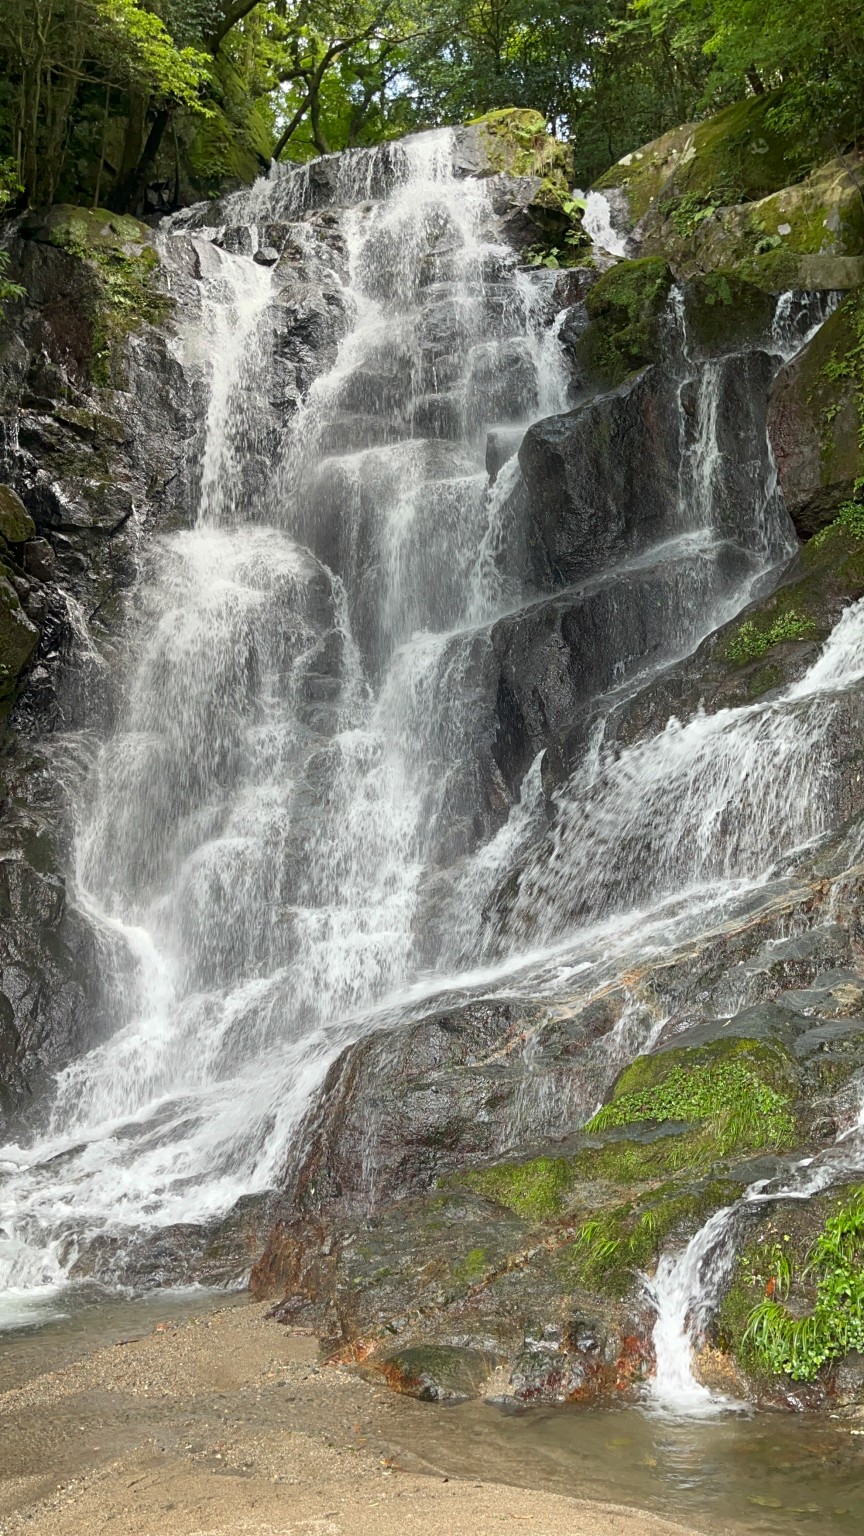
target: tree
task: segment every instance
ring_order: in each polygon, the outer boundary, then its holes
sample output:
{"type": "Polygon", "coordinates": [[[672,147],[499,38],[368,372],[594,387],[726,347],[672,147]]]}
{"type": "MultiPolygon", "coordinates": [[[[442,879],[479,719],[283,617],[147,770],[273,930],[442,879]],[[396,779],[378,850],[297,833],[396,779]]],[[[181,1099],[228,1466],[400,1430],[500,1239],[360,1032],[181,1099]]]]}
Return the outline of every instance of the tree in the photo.
{"type": "Polygon", "coordinates": [[[776,109],[781,124],[804,138],[825,137],[837,148],[852,142],[864,131],[864,8],[859,0],[834,0],[830,7],[821,0],[634,0],[633,12],[647,20],[653,31],[666,30],[691,47],[698,46],[710,65],[702,108],[740,97],[746,89],[760,94],[770,88],[780,88],[783,95],[776,109]]]}
{"type": "Polygon", "coordinates": [[[192,111],[202,110],[201,89],[207,78],[208,59],[193,48],[178,48],[159,17],[130,0],[0,0],[0,54],[5,66],[4,127],[9,157],[13,160],[27,203],[52,201],[60,179],[76,100],[84,93],[96,93],[104,102],[104,120],[110,113],[112,91],[148,93],[168,112],[179,106],[192,111]]]}

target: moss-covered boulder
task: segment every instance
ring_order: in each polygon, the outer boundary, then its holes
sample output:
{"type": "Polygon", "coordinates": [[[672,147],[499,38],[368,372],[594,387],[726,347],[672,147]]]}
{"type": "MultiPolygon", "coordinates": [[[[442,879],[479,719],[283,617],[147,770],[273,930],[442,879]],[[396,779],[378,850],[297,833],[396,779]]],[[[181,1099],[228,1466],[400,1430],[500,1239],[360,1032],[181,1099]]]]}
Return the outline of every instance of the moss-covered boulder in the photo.
{"type": "Polygon", "coordinates": [[[805,538],[830,522],[841,505],[853,498],[856,485],[864,475],[864,296],[856,292],[829,318],[806,348],[781,371],[772,389],[768,421],[769,433],[786,504],[799,532],[805,538]]]}
{"type": "Polygon", "coordinates": [[[13,489],[6,485],[0,485],[0,538],[10,545],[20,544],[35,536],[35,526],[21,499],[13,489]]]}
{"type": "Polygon", "coordinates": [[[572,265],[578,255],[590,252],[590,241],[581,228],[581,207],[573,201],[571,190],[573,171],[572,148],[548,133],[544,116],[534,109],[507,107],[486,113],[455,131],[453,154],[457,175],[506,177],[506,183],[496,194],[497,209],[504,217],[504,230],[508,239],[519,248],[531,248],[535,260],[545,259],[549,265],[572,265]]]}
{"type": "Polygon", "coordinates": [[[825,162],[826,147],[818,142],[805,143],[784,128],[776,110],[783,98],[776,92],[738,102],[700,123],[684,125],[625,157],[599,179],[596,189],[613,194],[642,254],[663,255],[679,276],[726,269],[771,293],[794,288],[848,289],[864,280],[864,211],[858,186],[860,167],[840,157],[825,162]]]}
{"type": "Polygon", "coordinates": [[[645,221],[642,232],[642,249],[664,254],[680,274],[721,269],[736,270],[740,276],[771,293],[792,289],[849,289],[864,280],[864,216],[855,173],[843,162],[831,161],[802,180],[760,200],[726,205],[709,199],[701,205],[668,197],[665,190],[645,221]]]}
{"type": "Polygon", "coordinates": [[[792,1403],[795,1407],[861,1405],[864,1400],[864,1323],[860,1304],[864,1295],[864,1185],[853,1183],[837,1186],[806,1201],[790,1201],[756,1214],[710,1331],[710,1344],[733,1362],[741,1386],[750,1396],[771,1403],[792,1403]]]}
{"type": "Polygon", "coordinates": [[[623,158],[596,182],[597,191],[619,187],[625,193],[633,226],[659,207],[661,219],[674,217],[681,229],[699,219],[709,205],[726,206],[758,200],[801,178],[813,165],[813,146],[805,146],[771,120],[779,101],[776,92],[739,101],[701,122],[682,125],[623,158]]]}
{"type": "Polygon", "coordinates": [[[623,157],[597,180],[593,189],[606,193],[618,192],[623,205],[622,212],[627,227],[632,230],[645,215],[671,176],[684,155],[692,153],[693,137],[698,124],[688,123],[674,129],[623,157]]]}
{"type": "Polygon", "coordinates": [[[767,93],[758,97],[752,96],[735,103],[695,126],[690,143],[680,157],[663,189],[662,200],[668,206],[675,199],[680,210],[682,204],[700,204],[709,199],[727,205],[758,200],[796,181],[811,168],[814,145],[803,144],[798,136],[782,129],[775,119],[780,99],[778,93],[767,93]]]}
{"type": "Polygon", "coordinates": [[[538,110],[505,106],[472,120],[457,132],[457,166],[471,174],[502,174],[512,177],[537,177],[568,186],[572,175],[572,148],[548,133],[545,118],[538,110]],[[469,155],[475,157],[469,166],[465,158],[469,155]]]}
{"type": "Polygon", "coordinates": [[[171,303],[156,283],[159,264],[151,230],[137,219],[104,210],[58,205],[45,214],[33,213],[21,226],[24,281],[33,302],[40,303],[43,284],[53,295],[58,275],[55,267],[39,264],[38,249],[45,244],[64,253],[68,261],[70,286],[77,302],[69,344],[89,383],[99,386],[122,385],[121,343],[127,334],[146,322],[156,323],[167,315],[171,303]]]}
{"type": "Polygon", "coordinates": [[[590,322],[574,345],[577,361],[589,379],[609,388],[615,387],[636,371],[657,359],[659,324],[672,284],[672,273],[663,259],[652,257],[617,263],[588,291],[585,302],[590,322]]]}
{"type": "Polygon", "coordinates": [[[715,356],[752,346],[769,334],[775,311],[775,304],[771,296],[733,271],[719,271],[694,276],[685,286],[684,297],[688,343],[691,349],[703,355],[715,356]]]}

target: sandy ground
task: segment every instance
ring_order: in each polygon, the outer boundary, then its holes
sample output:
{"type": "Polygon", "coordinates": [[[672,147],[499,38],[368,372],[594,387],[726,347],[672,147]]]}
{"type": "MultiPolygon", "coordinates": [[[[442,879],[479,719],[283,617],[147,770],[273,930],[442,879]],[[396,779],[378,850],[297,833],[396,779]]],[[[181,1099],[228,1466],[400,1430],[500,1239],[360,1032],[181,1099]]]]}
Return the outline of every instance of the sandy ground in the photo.
{"type": "Polygon", "coordinates": [[[264,1306],[232,1305],[181,1323],[160,1323],[146,1336],[116,1343],[0,1394],[0,1532],[82,1536],[108,1532],[123,1536],[387,1536],[481,1536],[518,1530],[542,1536],[683,1536],[683,1529],[644,1512],[448,1475],[417,1453],[392,1455],[397,1421],[413,1414],[408,1441],[423,1446],[423,1413],[441,1412],[398,1397],[339,1368],[318,1367],[316,1341],[266,1320],[264,1306]]]}

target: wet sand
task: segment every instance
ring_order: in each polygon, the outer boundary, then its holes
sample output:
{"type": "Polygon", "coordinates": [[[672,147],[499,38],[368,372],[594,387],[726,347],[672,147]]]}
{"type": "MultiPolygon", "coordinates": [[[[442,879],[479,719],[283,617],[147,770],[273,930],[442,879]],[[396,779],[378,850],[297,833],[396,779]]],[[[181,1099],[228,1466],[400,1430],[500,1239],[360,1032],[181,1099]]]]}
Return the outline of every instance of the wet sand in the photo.
{"type": "Polygon", "coordinates": [[[424,1415],[447,1413],[395,1395],[340,1368],[319,1365],[316,1341],[265,1319],[266,1307],[240,1302],[183,1321],[148,1324],[144,1335],[111,1343],[0,1393],[0,1532],[52,1536],[291,1536],[403,1536],[413,1530],[431,1536],[473,1536],[519,1530],[538,1536],[681,1536],[685,1528],[641,1511],[451,1474],[416,1450],[424,1443],[424,1415]]]}

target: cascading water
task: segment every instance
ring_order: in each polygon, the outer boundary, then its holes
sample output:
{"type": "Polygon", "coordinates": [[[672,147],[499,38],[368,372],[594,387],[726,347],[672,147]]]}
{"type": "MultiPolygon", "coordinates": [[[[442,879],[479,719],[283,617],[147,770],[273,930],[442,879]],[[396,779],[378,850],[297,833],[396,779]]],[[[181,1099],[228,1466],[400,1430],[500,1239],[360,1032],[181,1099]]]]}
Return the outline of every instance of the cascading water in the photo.
{"type": "MultiPolygon", "coordinates": [[[[41,1295],[86,1269],[88,1246],[108,1240],[119,1261],[135,1233],[223,1214],[241,1196],[277,1185],[298,1120],[331,1060],[346,1041],[444,986],[463,994],[473,979],[452,974],[470,963],[488,988],[502,971],[531,965],[532,952],[569,946],[571,970],[591,972],[596,952],[653,942],[647,911],[676,903],[691,925],[737,890],[766,878],[769,847],[788,852],[826,827],[831,767],[818,771],[820,742],[844,689],[864,676],[864,612],[852,609],[805,680],[774,702],[696,719],[610,758],[599,733],[575,776],[557,792],[557,826],[549,838],[538,760],[509,813],[500,774],[481,783],[481,755],[494,727],[495,686],[488,688],[496,625],[549,595],[527,590],[515,458],[489,483],[483,459],[487,429],[505,426],[516,442],[530,420],[566,409],[569,379],[554,313],[555,273],[523,270],[498,235],[489,186],[454,175],[449,133],[423,134],[395,149],[338,157],[328,224],[309,221],[312,169],[275,174],[216,210],[171,221],[162,239],[169,267],[173,241],[197,251],[203,308],[181,339],[185,365],[207,380],[196,525],[157,541],[128,658],[123,703],[80,800],[74,872],[76,899],[103,935],[115,1033],[60,1074],[48,1121],[29,1145],[3,1148],[0,1279],[12,1296],[41,1295]],[[276,221],[318,282],[323,308],[339,340],[330,368],[302,385],[295,415],[277,408],[288,386],[279,344],[295,279],[252,258],[276,221]],[[484,902],[516,867],[520,878],[509,906],[484,902]],[[777,796],[779,757],[799,792],[777,796]]],[[[746,601],[756,580],[790,551],[789,527],[771,484],[754,485],[749,527],[734,527],[724,508],[717,445],[718,398],[726,364],[686,365],[696,407],[681,425],[681,474],[661,538],[566,596],[609,638],[594,694],[604,696],[682,655],[746,601]]]]}

